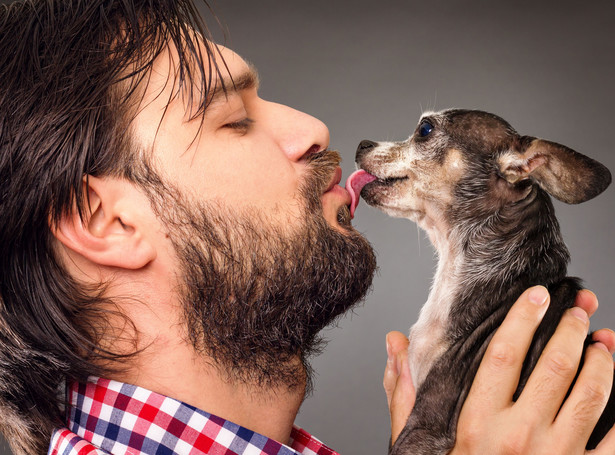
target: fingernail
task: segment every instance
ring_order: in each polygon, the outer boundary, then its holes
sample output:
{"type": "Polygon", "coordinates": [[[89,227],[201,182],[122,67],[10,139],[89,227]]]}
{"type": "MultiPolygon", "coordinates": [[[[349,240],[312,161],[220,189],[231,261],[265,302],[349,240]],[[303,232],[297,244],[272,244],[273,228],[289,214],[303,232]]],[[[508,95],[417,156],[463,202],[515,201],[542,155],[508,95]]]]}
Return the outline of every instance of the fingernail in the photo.
{"type": "Polygon", "coordinates": [[[588,322],[588,316],[586,312],[582,309],[577,307],[574,307],[569,310],[572,315],[578,319],[584,322],[588,322]]]}
{"type": "Polygon", "coordinates": [[[592,294],[592,295],[596,301],[597,302],[597,306],[599,306],[598,298],[597,298],[596,294],[592,291],[588,289],[583,289],[584,292],[588,292],[588,293],[592,294]]]}
{"type": "Polygon", "coordinates": [[[541,286],[536,286],[530,290],[528,297],[531,302],[535,304],[540,306],[544,305],[547,301],[549,297],[548,291],[545,287],[541,286]]]}
{"type": "Polygon", "coordinates": [[[388,360],[391,361],[392,359],[392,348],[387,336],[386,343],[386,349],[388,357],[388,360]]]}
{"type": "MultiPolygon", "coordinates": [[[[593,342],[592,344],[600,343],[607,347],[609,353],[614,354],[615,354],[615,344],[614,346],[611,342],[610,345],[612,347],[608,347],[610,346],[605,344],[607,343],[600,342],[598,338],[596,338],[596,332],[594,332],[591,334],[591,338],[593,342]]],[[[602,332],[606,329],[602,329],[601,332],[602,332]]],[[[608,329],[609,331],[611,330],[609,329],[608,329]]]]}
{"type": "Polygon", "coordinates": [[[599,342],[596,342],[592,344],[592,345],[606,352],[608,352],[610,353],[607,347],[603,343],[599,342]]]}
{"type": "Polygon", "coordinates": [[[390,342],[389,344],[388,337],[387,338],[386,344],[387,356],[387,369],[396,376],[399,375],[399,368],[397,367],[397,363],[395,358],[392,352],[392,348],[390,342]]]}
{"type": "Polygon", "coordinates": [[[595,293],[589,289],[585,288],[583,288],[582,291],[585,292],[591,293],[595,298],[596,296],[596,301],[597,299],[597,297],[595,293]]]}

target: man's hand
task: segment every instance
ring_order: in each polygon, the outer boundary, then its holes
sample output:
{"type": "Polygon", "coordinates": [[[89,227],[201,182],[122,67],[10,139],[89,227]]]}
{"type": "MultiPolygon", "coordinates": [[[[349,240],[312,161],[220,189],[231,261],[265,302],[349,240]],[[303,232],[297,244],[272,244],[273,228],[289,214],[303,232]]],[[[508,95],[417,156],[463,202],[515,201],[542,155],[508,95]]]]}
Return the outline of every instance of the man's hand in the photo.
{"type": "MultiPolygon", "coordinates": [[[[527,290],[513,306],[488,347],[460,416],[455,447],[451,454],[562,454],[585,453],[585,445],[608,399],[613,379],[613,362],[611,354],[615,349],[615,333],[606,329],[595,332],[592,338],[597,342],[588,348],[582,370],[569,397],[564,399],[576,372],[589,326],[588,317],[594,313],[598,305],[596,297],[589,291],[579,292],[573,309],[568,310],[544,351],[523,392],[516,402],[512,401],[524,358],[534,333],[546,311],[549,299],[546,289],[539,286],[527,290]]],[[[407,340],[398,331],[387,334],[387,350],[390,357],[385,370],[384,385],[391,415],[392,439],[394,444],[414,405],[414,389],[411,382],[406,356],[407,340]]],[[[611,430],[592,454],[598,455],[615,453],[615,430],[611,430]]]]}
{"type": "Polygon", "coordinates": [[[395,442],[406,422],[414,405],[415,399],[415,391],[410,373],[408,359],[408,347],[409,343],[407,337],[399,331],[388,333],[386,339],[387,354],[388,356],[384,375],[383,384],[386,393],[391,420],[391,446],[395,442]]]}

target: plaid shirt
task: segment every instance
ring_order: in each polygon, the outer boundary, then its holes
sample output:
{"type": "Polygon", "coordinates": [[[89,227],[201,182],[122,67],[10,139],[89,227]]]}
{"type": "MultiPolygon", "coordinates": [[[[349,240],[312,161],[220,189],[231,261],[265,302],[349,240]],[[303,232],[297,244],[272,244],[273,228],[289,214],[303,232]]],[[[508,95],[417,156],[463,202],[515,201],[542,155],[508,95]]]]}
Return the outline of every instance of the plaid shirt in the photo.
{"type": "Polygon", "coordinates": [[[47,455],[88,455],[92,454],[135,455],[190,454],[235,455],[339,455],[308,433],[296,427],[292,428],[290,447],[282,444],[238,425],[202,411],[194,407],[176,400],[139,387],[105,379],[91,378],[87,384],[74,383],[68,390],[68,414],[67,428],[55,430],[47,455]]]}

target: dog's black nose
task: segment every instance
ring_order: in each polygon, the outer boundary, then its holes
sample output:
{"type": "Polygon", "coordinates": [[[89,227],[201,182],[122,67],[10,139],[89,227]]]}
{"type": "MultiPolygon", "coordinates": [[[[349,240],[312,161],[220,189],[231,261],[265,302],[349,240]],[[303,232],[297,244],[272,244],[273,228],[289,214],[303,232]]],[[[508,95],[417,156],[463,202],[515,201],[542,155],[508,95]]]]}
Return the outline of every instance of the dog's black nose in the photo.
{"type": "Polygon", "coordinates": [[[378,145],[374,142],[369,140],[362,140],[358,146],[357,149],[356,154],[357,158],[363,154],[367,153],[378,145]]]}

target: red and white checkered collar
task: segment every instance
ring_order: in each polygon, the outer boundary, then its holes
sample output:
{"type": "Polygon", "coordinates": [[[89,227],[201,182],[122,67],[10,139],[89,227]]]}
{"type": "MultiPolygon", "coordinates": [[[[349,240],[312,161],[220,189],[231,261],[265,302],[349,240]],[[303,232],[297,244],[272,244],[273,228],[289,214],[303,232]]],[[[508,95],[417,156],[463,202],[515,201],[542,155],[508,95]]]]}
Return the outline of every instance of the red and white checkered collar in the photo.
{"type": "Polygon", "coordinates": [[[290,445],[285,445],[233,423],[176,400],[136,386],[99,378],[91,378],[86,384],[76,383],[69,386],[68,395],[67,428],[55,430],[47,455],[86,455],[90,454],[137,455],[185,454],[264,455],[339,455],[304,430],[294,427],[292,431],[290,445]]]}

